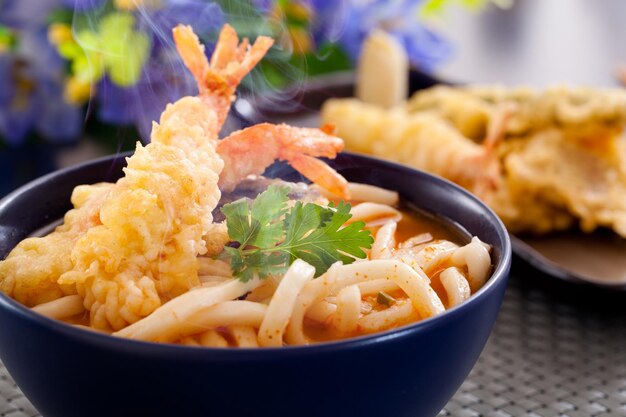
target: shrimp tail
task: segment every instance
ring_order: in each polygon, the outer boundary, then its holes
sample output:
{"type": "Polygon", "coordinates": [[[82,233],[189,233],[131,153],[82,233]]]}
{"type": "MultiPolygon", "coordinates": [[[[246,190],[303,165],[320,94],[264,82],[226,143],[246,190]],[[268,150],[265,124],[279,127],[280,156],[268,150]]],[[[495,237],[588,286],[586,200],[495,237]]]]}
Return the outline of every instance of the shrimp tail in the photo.
{"type": "Polygon", "coordinates": [[[344,145],[342,140],[320,129],[291,127],[283,124],[279,125],[263,123],[233,133],[226,138],[218,142],[217,151],[225,163],[225,168],[220,177],[219,186],[222,191],[232,191],[240,181],[249,175],[259,175],[272,163],[277,159],[286,161],[296,170],[313,182],[341,197],[348,198],[347,181],[342,176],[324,162],[315,158],[319,157],[334,158],[342,150],[344,145]]]}
{"type": "Polygon", "coordinates": [[[348,188],[348,183],[346,179],[338,173],[331,167],[322,161],[313,157],[299,153],[289,160],[289,164],[309,180],[332,193],[345,199],[350,199],[350,194],[348,188]]]}
{"type": "Polygon", "coordinates": [[[472,190],[479,198],[486,199],[493,190],[497,189],[501,185],[500,162],[497,153],[497,147],[502,141],[509,122],[517,107],[512,103],[506,103],[497,108],[493,117],[490,119],[485,139],[482,145],[483,151],[479,157],[474,157],[474,161],[469,161],[471,165],[483,168],[478,170],[479,174],[475,180],[472,190]]]}
{"type": "Polygon", "coordinates": [[[219,126],[223,125],[234,97],[235,90],[241,81],[263,57],[273,44],[273,39],[260,35],[251,46],[246,38],[239,45],[239,39],[233,27],[226,24],[221,31],[210,64],[204,52],[204,48],[190,26],[180,25],[173,29],[173,37],[180,55],[183,61],[194,77],[198,85],[200,98],[216,112],[219,126]]]}

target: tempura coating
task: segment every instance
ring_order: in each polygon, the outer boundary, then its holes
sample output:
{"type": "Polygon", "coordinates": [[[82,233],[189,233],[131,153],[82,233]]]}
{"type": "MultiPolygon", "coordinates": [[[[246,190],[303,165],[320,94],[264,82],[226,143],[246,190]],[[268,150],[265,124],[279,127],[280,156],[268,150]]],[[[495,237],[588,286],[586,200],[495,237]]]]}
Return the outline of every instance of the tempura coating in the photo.
{"type": "Polygon", "coordinates": [[[76,287],[71,284],[60,285],[57,281],[60,275],[73,267],[70,257],[73,246],[80,236],[91,227],[100,224],[99,213],[100,205],[113,186],[110,182],[100,184],[79,186],[74,189],[71,200],[74,208],[66,213],[63,224],[57,227],[55,231],[44,237],[34,237],[26,239],[19,243],[4,261],[0,262],[0,290],[29,307],[53,300],[65,295],[76,294],[76,287]]]}
{"type": "Polygon", "coordinates": [[[158,124],[153,125],[150,144],[144,147],[139,142],[133,156],[129,158],[124,177],[119,180],[102,206],[100,214],[102,225],[92,228],[77,242],[72,251],[73,269],[62,275],[58,282],[64,284],[75,283],[90,313],[90,324],[96,328],[118,330],[150,314],[164,302],[185,292],[199,284],[197,256],[207,252],[204,236],[212,226],[212,212],[220,198],[218,179],[224,165],[216,150],[218,134],[233,99],[232,95],[237,85],[265,53],[272,43],[268,38],[260,37],[251,48],[245,40],[240,48],[235,31],[227,24],[222,31],[211,64],[205,58],[204,49],[190,27],[180,26],[174,29],[174,37],[181,56],[198,82],[200,93],[198,97],[185,97],[167,106],[158,124]]]}
{"type": "MultiPolygon", "coordinates": [[[[223,251],[230,238],[225,224],[214,223],[212,213],[220,199],[220,188],[233,189],[250,174],[259,175],[276,159],[285,160],[309,179],[337,194],[347,196],[347,181],[325,163],[314,158],[321,156],[332,158],[343,148],[343,142],[327,129],[296,128],[284,125],[261,124],[234,133],[218,143],[218,134],[228,113],[237,85],[265,54],[274,41],[260,35],[251,46],[245,38],[240,44],[234,29],[228,25],[223,27],[210,64],[199,41],[189,26],[178,26],[173,31],[175,43],[184,62],[199,84],[198,97],[185,97],[166,107],[158,124],[154,122],[149,146],[138,143],[134,155],[127,160],[124,176],[115,183],[101,187],[107,191],[87,200],[87,191],[98,187],[77,187],[75,194],[77,208],[66,215],[66,223],[46,238],[24,241],[0,265],[0,289],[31,307],[71,294],[55,306],[71,305],[70,312],[81,311],[81,317],[62,317],[71,322],[86,324],[81,309],[74,308],[78,299],[89,313],[89,326],[107,332],[118,331],[149,316],[163,304],[195,287],[207,284],[199,279],[198,255],[215,256],[223,251]],[[227,180],[219,181],[221,175],[227,180]]],[[[41,310],[59,310],[46,305],[41,310]]]]}
{"type": "Polygon", "coordinates": [[[608,227],[626,238],[626,140],[623,134],[626,123],[626,92],[620,89],[569,88],[558,86],[541,91],[528,88],[509,89],[496,86],[449,87],[439,86],[416,93],[405,106],[389,110],[380,109],[352,99],[330,100],[325,104],[322,113],[323,122],[335,124],[348,149],[369,153],[401,162],[443,176],[473,191],[481,173],[495,167],[483,164],[490,145],[497,163],[497,182],[480,196],[495,210],[512,232],[546,233],[555,230],[564,230],[576,224],[584,231],[591,231],[598,227],[608,227]],[[490,127],[504,105],[513,108],[510,116],[502,126],[501,139],[487,143],[490,127]]]}
{"type": "MultiPolygon", "coordinates": [[[[617,233],[626,238],[626,172],[624,168],[626,145],[623,137],[616,135],[598,139],[598,141],[609,141],[613,149],[606,149],[600,152],[595,149],[597,144],[590,144],[583,138],[571,137],[559,129],[550,129],[530,135],[518,149],[503,156],[503,162],[509,194],[509,200],[515,201],[515,209],[513,217],[502,210],[498,210],[503,219],[513,231],[530,230],[534,232],[544,233],[553,230],[562,230],[577,222],[582,231],[589,232],[601,226],[612,228],[617,233]],[[542,208],[542,212],[538,212],[538,207],[542,208]]],[[[496,207],[502,207],[493,196],[492,204],[496,207]]]]}
{"type": "Polygon", "coordinates": [[[483,154],[482,147],[461,134],[447,122],[434,114],[409,115],[402,107],[388,110],[353,99],[330,99],[322,107],[322,118],[325,123],[335,124],[338,136],[343,138],[349,150],[370,154],[404,163],[443,176],[468,187],[470,186],[473,172],[467,169],[472,162],[480,159],[483,154]]]}
{"type": "Polygon", "coordinates": [[[47,237],[23,241],[0,265],[0,289],[29,306],[56,299],[64,295],[77,293],[83,298],[85,307],[90,313],[90,326],[104,330],[118,330],[147,316],[164,302],[199,284],[197,256],[207,252],[206,235],[212,228],[212,212],[220,198],[218,180],[224,164],[216,150],[218,134],[230,106],[236,86],[272,45],[271,39],[260,36],[252,47],[245,40],[240,46],[234,29],[226,24],[221,34],[212,63],[208,63],[202,46],[190,27],[180,26],[173,31],[181,55],[198,81],[200,93],[199,97],[186,97],[168,106],[161,116],[160,123],[154,123],[150,145],[144,146],[138,143],[134,155],[128,158],[124,176],[114,184],[97,187],[77,187],[73,197],[76,208],[67,214],[64,224],[47,237]],[[87,190],[95,191],[101,187],[103,191],[87,197],[87,190]]]}
{"type": "Polygon", "coordinates": [[[73,268],[59,278],[61,284],[76,284],[80,295],[85,296],[85,306],[90,311],[92,327],[117,330],[148,315],[169,298],[179,295],[198,283],[196,256],[206,251],[203,235],[207,232],[212,221],[211,212],[219,200],[220,194],[217,184],[223,163],[215,151],[215,140],[217,121],[215,113],[198,98],[186,97],[167,107],[161,118],[160,124],[154,124],[150,144],[145,147],[138,143],[135,153],[129,159],[125,173],[108,195],[100,210],[101,225],[93,227],[77,241],[71,253],[73,268]]]}
{"type": "Polygon", "coordinates": [[[464,135],[480,143],[484,138],[487,125],[496,107],[505,102],[515,104],[516,110],[506,127],[505,137],[529,136],[534,133],[552,128],[578,135],[597,135],[602,132],[620,130],[626,123],[626,92],[622,89],[606,89],[587,87],[570,87],[562,85],[551,86],[543,90],[526,87],[509,88],[496,85],[475,85],[463,87],[438,86],[417,92],[406,104],[406,108],[409,113],[433,113],[449,121],[464,135]]]}

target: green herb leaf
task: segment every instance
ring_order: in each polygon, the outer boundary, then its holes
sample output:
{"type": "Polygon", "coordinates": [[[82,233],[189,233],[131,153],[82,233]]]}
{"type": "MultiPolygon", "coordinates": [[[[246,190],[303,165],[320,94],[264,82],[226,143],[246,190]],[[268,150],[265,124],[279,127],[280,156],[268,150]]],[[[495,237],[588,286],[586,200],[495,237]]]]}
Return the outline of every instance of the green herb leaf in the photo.
{"type": "Polygon", "coordinates": [[[283,216],[286,209],[289,189],[286,187],[270,186],[266,191],[262,193],[250,204],[250,200],[242,199],[225,205],[220,209],[226,218],[229,237],[244,247],[251,246],[263,248],[273,245],[283,237],[283,224],[276,221],[283,216]]]}
{"type": "Polygon", "coordinates": [[[380,291],[377,296],[377,301],[379,304],[388,306],[396,302],[396,300],[388,294],[382,291],[380,291]]]}
{"type": "Polygon", "coordinates": [[[296,202],[293,207],[287,209],[288,191],[286,187],[271,186],[252,202],[244,199],[225,205],[221,209],[226,218],[226,222],[230,238],[239,244],[239,248],[227,247],[223,256],[229,259],[234,275],[245,282],[257,275],[261,278],[283,273],[295,259],[302,259],[316,268],[316,276],[323,274],[333,263],[340,261],[347,264],[353,262],[357,258],[365,258],[366,254],[362,249],[372,247],[373,239],[369,231],[365,230],[363,222],[356,222],[343,227],[346,221],[351,218],[350,205],[342,202],[336,207],[332,206],[326,207],[310,203],[296,202]]]}
{"type": "Polygon", "coordinates": [[[350,205],[341,201],[335,209],[332,205],[328,208],[309,203],[304,206],[298,202],[286,217],[287,229],[285,241],[280,245],[283,250],[289,251],[292,263],[296,258],[302,259],[316,268],[316,276],[323,274],[333,263],[340,261],[346,264],[352,263],[356,258],[365,258],[366,254],[361,247],[370,248],[373,240],[369,231],[364,230],[365,222],[355,222],[341,229],[345,222],[352,217],[350,213],[350,205]]]}

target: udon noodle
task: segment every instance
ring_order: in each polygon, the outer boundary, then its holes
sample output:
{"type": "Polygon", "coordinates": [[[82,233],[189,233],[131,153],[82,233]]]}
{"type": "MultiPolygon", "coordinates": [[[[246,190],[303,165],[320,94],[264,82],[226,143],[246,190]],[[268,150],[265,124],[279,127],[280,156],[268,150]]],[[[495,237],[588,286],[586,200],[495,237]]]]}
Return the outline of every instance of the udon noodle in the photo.
{"type": "Polygon", "coordinates": [[[380,332],[440,314],[466,300],[486,282],[491,270],[490,247],[474,237],[468,242],[403,208],[398,193],[371,185],[350,183],[316,156],[334,157],[344,146],[328,126],[321,130],[264,124],[245,129],[218,141],[217,134],[227,113],[237,84],[271,46],[271,40],[261,37],[251,46],[245,39],[240,46],[234,30],[227,26],[223,31],[210,64],[190,27],[176,27],[174,39],[185,62],[198,81],[200,97],[186,97],[168,106],[152,133],[152,144],[138,147],[122,177],[117,183],[77,186],[72,196],[73,209],[66,214],[63,225],[44,237],[24,239],[0,265],[0,290],[40,314],[73,325],[129,339],[207,347],[274,347],[315,343],[380,332]],[[320,253],[291,251],[285,259],[272,252],[283,234],[310,225],[299,236],[300,244],[324,228],[336,240],[320,253]],[[275,160],[285,160],[315,185],[266,179],[259,175],[275,160]],[[306,217],[287,220],[288,212],[316,214],[318,225],[306,217]],[[270,190],[285,198],[285,204],[271,209],[270,190]],[[349,233],[361,243],[350,245],[341,240],[349,233]],[[243,234],[244,223],[252,229],[244,238],[235,236],[243,234]],[[256,269],[243,272],[254,260],[256,269]],[[332,228],[334,218],[344,219],[332,228]]]}
{"type": "MultiPolygon", "coordinates": [[[[484,284],[491,270],[490,248],[475,237],[468,244],[460,245],[450,240],[432,236],[443,232],[434,223],[409,211],[397,209],[399,199],[397,193],[369,185],[350,183],[349,187],[360,202],[353,206],[354,217],[349,221],[363,221],[376,237],[367,258],[348,265],[337,263],[319,278],[314,278],[315,268],[301,260],[296,260],[283,276],[273,276],[265,280],[257,279],[244,283],[234,278],[229,262],[201,255],[197,260],[200,284],[166,303],[144,318],[112,334],[117,336],[148,341],[178,343],[191,346],[222,347],[275,347],[285,345],[301,345],[379,332],[437,315],[461,303],[484,284]],[[433,234],[423,231],[401,242],[396,242],[396,231],[404,227],[410,232],[415,230],[415,221],[424,229],[434,229],[433,234]]],[[[34,307],[34,311],[52,318],[83,326],[88,326],[87,315],[80,295],[69,295],[34,307]]]]}

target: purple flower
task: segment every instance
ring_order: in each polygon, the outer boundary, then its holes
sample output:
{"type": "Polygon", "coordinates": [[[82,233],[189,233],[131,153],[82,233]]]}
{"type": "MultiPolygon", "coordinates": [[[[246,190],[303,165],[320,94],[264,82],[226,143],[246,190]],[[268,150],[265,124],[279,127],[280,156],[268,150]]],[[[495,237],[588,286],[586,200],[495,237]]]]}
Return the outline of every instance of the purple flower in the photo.
{"type": "MultiPolygon", "coordinates": [[[[68,104],[63,99],[63,91],[60,83],[56,79],[50,78],[46,72],[29,66],[26,62],[15,59],[10,63],[15,74],[17,66],[17,75],[6,78],[0,78],[0,82],[13,85],[12,94],[0,103],[0,134],[9,144],[18,145],[30,132],[35,131],[47,139],[54,141],[62,141],[75,139],[81,131],[82,113],[79,109],[68,104]]],[[[5,85],[0,85],[0,90],[4,89],[5,85]]]]}
{"type": "Polygon", "coordinates": [[[423,23],[418,21],[418,9],[423,0],[347,0],[330,8],[327,3],[321,0],[311,0],[311,4],[315,7],[317,19],[327,22],[319,28],[324,32],[338,38],[339,42],[353,60],[358,58],[364,40],[371,30],[378,28],[386,31],[395,37],[406,50],[411,64],[428,71],[450,56],[451,46],[445,39],[428,29],[423,23]]]}
{"type": "Polygon", "coordinates": [[[44,78],[39,82],[34,100],[35,99],[39,104],[39,112],[35,125],[36,130],[43,137],[55,142],[73,140],[77,138],[81,132],[84,119],[83,110],[66,102],[63,98],[63,91],[62,84],[57,79],[44,78]]]}
{"type": "Polygon", "coordinates": [[[137,119],[136,124],[142,139],[147,142],[150,138],[150,134],[152,126],[152,121],[158,121],[167,104],[175,101],[185,96],[196,95],[198,94],[197,84],[182,62],[171,60],[168,65],[151,65],[148,71],[144,75],[141,82],[137,85],[137,119]]]}
{"type": "Polygon", "coordinates": [[[79,135],[82,123],[82,110],[69,104],[63,99],[63,63],[46,40],[45,30],[34,30],[21,32],[17,51],[10,54],[0,54],[0,137],[10,144],[17,145],[30,133],[34,131],[51,141],[62,141],[74,139],[79,135]]]}
{"type": "Polygon", "coordinates": [[[32,67],[37,68],[38,71],[46,73],[51,78],[57,77],[64,73],[66,63],[58,54],[54,48],[49,42],[47,36],[47,30],[44,26],[20,32],[19,37],[19,49],[14,53],[21,58],[29,62],[32,67]]]}
{"type": "Polygon", "coordinates": [[[116,85],[110,81],[108,77],[104,77],[98,84],[95,92],[98,105],[98,116],[103,122],[108,123],[122,125],[130,125],[134,123],[136,119],[136,109],[135,105],[136,99],[136,91],[135,87],[123,88],[116,85]]]}
{"type": "Polygon", "coordinates": [[[99,108],[99,118],[105,122],[120,125],[135,125],[139,132],[141,140],[145,143],[149,142],[152,125],[152,121],[158,121],[167,104],[175,101],[184,96],[197,94],[197,88],[193,79],[181,62],[179,66],[149,65],[144,72],[141,79],[136,85],[126,88],[122,88],[112,83],[106,77],[98,84],[96,95],[99,108]]]}
{"type": "Polygon", "coordinates": [[[76,12],[84,12],[98,8],[102,7],[106,2],[108,0],[63,0],[63,5],[68,8],[72,8],[76,12]]]}
{"type": "Polygon", "coordinates": [[[15,94],[15,86],[12,80],[13,65],[13,61],[8,54],[0,54],[0,109],[7,105],[15,94]]]}
{"type": "Polygon", "coordinates": [[[312,24],[312,31],[315,42],[318,46],[326,42],[334,43],[339,40],[344,33],[350,20],[356,19],[349,15],[352,7],[351,0],[339,0],[332,2],[325,0],[309,0],[308,5],[314,12],[312,24]]]}
{"type": "MultiPolygon", "coordinates": [[[[21,80],[23,87],[18,86],[13,89],[13,93],[0,107],[0,136],[9,144],[16,145],[20,143],[34,126],[38,112],[38,103],[34,100],[35,94],[27,89],[25,84],[30,81],[25,80],[21,80]]],[[[0,91],[16,82],[13,77],[0,80],[0,91]]],[[[12,59],[11,66],[18,65],[12,59]]]]}
{"type": "MultiPolygon", "coordinates": [[[[161,113],[168,103],[173,102],[186,95],[196,95],[198,91],[195,82],[181,60],[176,51],[171,32],[172,28],[180,23],[192,26],[195,32],[204,36],[218,31],[225,21],[223,12],[217,4],[194,0],[172,0],[162,8],[153,10],[146,7],[139,10],[137,16],[139,29],[152,35],[152,51],[150,59],[144,66],[139,82],[132,86],[123,88],[112,83],[105,77],[98,85],[96,91],[100,119],[108,123],[119,124],[135,124],[143,141],[148,143],[150,136],[152,121],[158,121],[161,113]]],[[[205,52],[210,55],[212,48],[208,47],[205,52]]]]}
{"type": "Polygon", "coordinates": [[[0,23],[13,28],[19,28],[40,27],[46,24],[49,15],[54,10],[62,5],[62,0],[0,0],[0,23]]]}
{"type": "Polygon", "coordinates": [[[434,32],[419,24],[407,25],[390,30],[390,33],[403,44],[412,65],[428,72],[432,71],[436,66],[445,61],[450,57],[453,51],[452,45],[442,36],[434,32]]]}
{"type": "Polygon", "coordinates": [[[204,1],[190,0],[176,2],[170,1],[170,3],[161,9],[157,10],[152,16],[144,13],[139,19],[146,25],[154,29],[155,35],[162,39],[172,40],[171,30],[178,24],[190,25],[198,34],[206,34],[219,29],[225,22],[224,14],[218,4],[204,1]]]}

